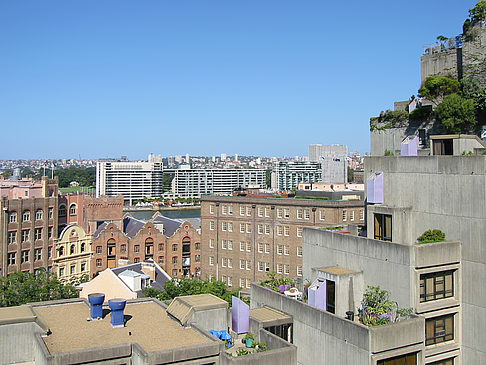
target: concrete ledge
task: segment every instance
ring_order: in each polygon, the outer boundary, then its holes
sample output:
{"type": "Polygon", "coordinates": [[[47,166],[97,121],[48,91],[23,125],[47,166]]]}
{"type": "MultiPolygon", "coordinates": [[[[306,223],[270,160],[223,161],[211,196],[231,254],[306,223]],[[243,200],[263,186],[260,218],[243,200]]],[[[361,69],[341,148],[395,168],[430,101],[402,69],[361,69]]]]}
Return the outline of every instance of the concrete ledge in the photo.
{"type": "Polygon", "coordinates": [[[417,244],[414,246],[415,260],[415,266],[419,268],[431,266],[445,265],[455,263],[459,263],[461,260],[461,243],[457,241],[447,241],[445,242],[441,242],[421,244],[417,244]]]}
{"type": "Polygon", "coordinates": [[[369,327],[370,333],[370,351],[373,353],[381,352],[412,345],[424,343],[425,329],[425,320],[423,317],[413,316],[411,318],[388,324],[379,326],[375,326],[369,327]]]}
{"type": "Polygon", "coordinates": [[[105,360],[106,359],[111,359],[130,358],[132,353],[132,348],[131,344],[121,344],[108,347],[101,347],[93,349],[84,349],[70,352],[66,353],[58,353],[53,356],[55,364],[72,364],[85,363],[105,360]]]}

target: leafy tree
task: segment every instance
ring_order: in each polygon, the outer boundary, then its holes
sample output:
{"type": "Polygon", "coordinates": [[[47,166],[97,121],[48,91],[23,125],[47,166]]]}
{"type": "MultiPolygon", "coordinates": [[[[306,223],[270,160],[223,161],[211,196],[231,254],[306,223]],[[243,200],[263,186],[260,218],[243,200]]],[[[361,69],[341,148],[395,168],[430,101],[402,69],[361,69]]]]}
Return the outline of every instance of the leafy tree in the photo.
{"type": "Polygon", "coordinates": [[[473,22],[480,22],[485,20],[486,18],[486,0],[481,0],[471,9],[469,11],[469,15],[471,18],[473,22]]]}
{"type": "Polygon", "coordinates": [[[348,176],[348,182],[354,182],[354,169],[352,169],[352,168],[348,166],[347,168],[348,176]]]}
{"type": "Polygon", "coordinates": [[[445,232],[444,234],[441,230],[435,229],[433,230],[428,230],[423,233],[417,240],[419,243],[425,243],[440,242],[445,241],[445,232]]]}
{"type": "Polygon", "coordinates": [[[469,133],[474,130],[477,123],[475,104],[474,100],[465,98],[458,94],[453,94],[446,97],[443,102],[439,104],[435,111],[437,121],[445,127],[449,133],[469,133]]]}
{"type": "Polygon", "coordinates": [[[82,186],[94,186],[95,182],[95,178],[96,172],[94,167],[90,167],[86,168],[82,167],[68,167],[70,168],[60,169],[55,171],[53,175],[58,176],[59,180],[59,187],[69,187],[70,182],[76,181],[82,186]]]}
{"type": "Polygon", "coordinates": [[[422,86],[418,91],[418,95],[429,100],[436,105],[443,101],[445,96],[455,93],[460,92],[461,88],[460,82],[450,77],[442,76],[429,76],[425,81],[422,86]]]}
{"type": "Polygon", "coordinates": [[[32,302],[73,298],[78,297],[78,291],[71,285],[65,285],[58,281],[55,275],[42,268],[39,273],[35,275],[33,273],[17,271],[6,277],[0,277],[0,306],[2,307],[19,305],[32,302]]]}

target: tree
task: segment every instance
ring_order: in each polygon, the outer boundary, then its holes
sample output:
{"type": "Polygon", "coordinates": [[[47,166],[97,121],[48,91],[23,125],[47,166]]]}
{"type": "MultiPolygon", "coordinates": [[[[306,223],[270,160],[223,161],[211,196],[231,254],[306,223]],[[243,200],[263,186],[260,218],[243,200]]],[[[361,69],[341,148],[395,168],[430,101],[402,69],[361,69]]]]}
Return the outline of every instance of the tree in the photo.
{"type": "Polygon", "coordinates": [[[472,21],[475,22],[481,22],[485,20],[486,18],[486,0],[481,0],[471,9],[469,11],[469,17],[470,15],[472,21]]]}
{"type": "Polygon", "coordinates": [[[348,182],[354,182],[354,169],[352,169],[352,168],[348,166],[347,168],[348,176],[348,182]]]}
{"type": "Polygon", "coordinates": [[[429,76],[425,81],[422,86],[418,91],[418,95],[429,100],[436,105],[443,101],[445,96],[455,93],[460,92],[461,88],[460,82],[450,77],[442,76],[429,76]]]}
{"type": "Polygon", "coordinates": [[[73,298],[78,297],[78,291],[71,285],[65,285],[58,281],[56,275],[42,268],[39,273],[35,274],[27,272],[16,271],[8,276],[0,278],[0,307],[21,305],[26,303],[33,302],[73,298]]]}
{"type": "Polygon", "coordinates": [[[449,133],[469,133],[473,131],[477,125],[475,104],[474,100],[465,98],[458,94],[453,94],[446,97],[443,102],[439,104],[435,111],[437,121],[445,127],[449,133]]]}

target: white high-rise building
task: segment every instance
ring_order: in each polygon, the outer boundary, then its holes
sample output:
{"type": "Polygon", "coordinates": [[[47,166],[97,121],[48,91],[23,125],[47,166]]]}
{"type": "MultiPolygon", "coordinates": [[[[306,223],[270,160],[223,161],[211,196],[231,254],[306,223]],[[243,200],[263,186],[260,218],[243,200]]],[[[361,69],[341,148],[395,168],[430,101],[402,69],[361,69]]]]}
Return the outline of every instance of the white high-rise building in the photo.
{"type": "Polygon", "coordinates": [[[317,162],[289,161],[277,161],[273,163],[271,175],[271,187],[280,190],[290,190],[298,188],[299,183],[307,183],[322,182],[322,176],[321,163],[317,162]]]}
{"type": "Polygon", "coordinates": [[[220,157],[222,162],[226,161],[227,155],[226,153],[221,153],[220,157]]]}
{"type": "Polygon", "coordinates": [[[312,162],[320,162],[322,165],[322,182],[327,183],[347,183],[347,146],[343,145],[325,145],[315,144],[309,146],[309,160],[312,162]]]}
{"type": "Polygon", "coordinates": [[[103,195],[112,196],[123,195],[125,202],[132,204],[133,200],[147,198],[154,198],[162,196],[163,190],[162,178],[163,168],[162,162],[132,161],[98,161],[96,168],[96,197],[103,195]]]}

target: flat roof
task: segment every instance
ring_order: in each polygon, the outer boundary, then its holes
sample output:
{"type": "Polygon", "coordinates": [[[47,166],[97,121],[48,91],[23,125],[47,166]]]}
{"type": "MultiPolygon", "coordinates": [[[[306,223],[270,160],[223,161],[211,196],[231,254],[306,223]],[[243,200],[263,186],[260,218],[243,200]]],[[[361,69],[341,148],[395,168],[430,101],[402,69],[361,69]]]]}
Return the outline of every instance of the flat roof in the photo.
{"type": "Polygon", "coordinates": [[[5,324],[27,322],[32,322],[36,320],[37,316],[32,310],[30,306],[24,305],[19,306],[9,307],[0,308],[0,324],[5,324]]]}
{"type": "Polygon", "coordinates": [[[272,308],[265,306],[260,308],[250,310],[250,317],[256,320],[264,323],[278,321],[283,321],[292,322],[292,317],[282,312],[272,308]]]}
{"type": "Polygon", "coordinates": [[[335,275],[344,275],[357,273],[357,272],[352,270],[346,269],[342,267],[324,267],[316,269],[319,271],[329,273],[335,275]]]}
{"type": "Polygon", "coordinates": [[[194,311],[213,309],[222,308],[228,308],[228,303],[224,300],[211,294],[199,294],[197,295],[183,296],[174,298],[167,309],[167,313],[168,313],[178,320],[183,325],[185,325],[194,311]]]}
{"type": "Polygon", "coordinates": [[[101,321],[87,321],[89,314],[89,306],[84,302],[78,302],[58,304],[37,305],[33,307],[34,311],[50,329],[51,333],[43,338],[51,354],[87,349],[105,347],[130,343],[137,343],[147,352],[172,349],[202,344],[211,343],[210,338],[204,336],[192,328],[184,328],[170,318],[164,308],[154,301],[127,302],[124,313],[127,319],[126,326],[122,328],[112,328],[109,314],[101,321]]]}
{"type": "Polygon", "coordinates": [[[280,206],[322,207],[360,207],[364,206],[364,201],[360,200],[336,200],[314,199],[285,198],[267,197],[252,197],[230,196],[201,196],[201,201],[204,202],[237,203],[250,204],[258,204],[280,206]]]}

